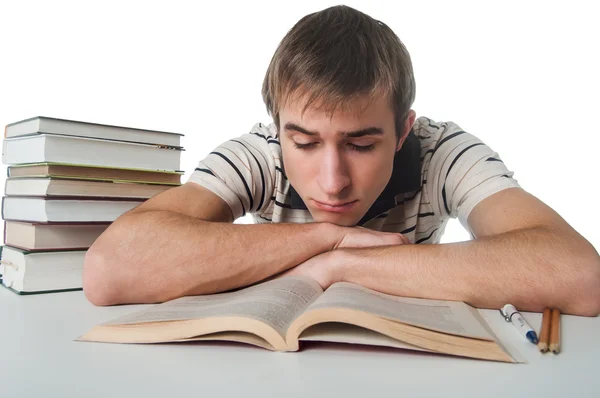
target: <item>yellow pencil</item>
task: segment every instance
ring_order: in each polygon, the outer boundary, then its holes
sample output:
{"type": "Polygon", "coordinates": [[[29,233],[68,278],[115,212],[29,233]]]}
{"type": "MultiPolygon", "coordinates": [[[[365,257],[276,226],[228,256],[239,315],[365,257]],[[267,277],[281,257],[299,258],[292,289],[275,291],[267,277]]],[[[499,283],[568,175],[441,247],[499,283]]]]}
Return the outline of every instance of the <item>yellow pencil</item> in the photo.
{"type": "Polygon", "coordinates": [[[558,354],[560,351],[560,312],[558,309],[554,308],[552,311],[551,325],[550,332],[550,341],[549,348],[554,354],[558,354]]]}
{"type": "Polygon", "coordinates": [[[549,341],[551,321],[551,308],[545,308],[543,312],[541,331],[540,332],[538,346],[540,352],[544,353],[548,351],[549,345],[549,341]]]}

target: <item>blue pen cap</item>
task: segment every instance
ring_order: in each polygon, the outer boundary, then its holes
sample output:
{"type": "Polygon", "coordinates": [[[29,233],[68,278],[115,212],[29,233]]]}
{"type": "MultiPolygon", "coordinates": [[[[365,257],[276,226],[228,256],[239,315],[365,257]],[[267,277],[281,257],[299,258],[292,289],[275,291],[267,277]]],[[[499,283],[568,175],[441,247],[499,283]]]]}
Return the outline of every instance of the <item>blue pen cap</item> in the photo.
{"type": "Polygon", "coordinates": [[[526,333],[526,337],[531,343],[536,344],[538,343],[538,338],[535,332],[534,331],[530,331],[526,333]]]}

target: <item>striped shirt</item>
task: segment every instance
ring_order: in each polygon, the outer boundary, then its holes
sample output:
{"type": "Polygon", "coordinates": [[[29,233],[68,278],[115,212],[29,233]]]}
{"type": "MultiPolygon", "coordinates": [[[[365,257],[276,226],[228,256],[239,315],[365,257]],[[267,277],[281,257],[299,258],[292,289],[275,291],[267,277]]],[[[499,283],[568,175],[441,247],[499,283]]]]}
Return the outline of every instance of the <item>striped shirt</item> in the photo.
{"type": "MultiPolygon", "coordinates": [[[[456,217],[466,230],[472,234],[467,222],[469,214],[478,203],[487,197],[506,188],[520,186],[497,153],[473,135],[464,131],[454,122],[437,122],[425,117],[419,117],[400,150],[395,155],[392,175],[386,187],[357,225],[375,230],[402,233],[413,243],[439,243],[448,220],[456,217]]],[[[188,180],[209,189],[225,201],[231,209],[235,219],[251,213],[255,223],[305,223],[314,221],[305,204],[287,179],[283,165],[281,147],[274,123],[268,126],[257,122],[249,133],[223,143],[203,159],[188,180]]]]}

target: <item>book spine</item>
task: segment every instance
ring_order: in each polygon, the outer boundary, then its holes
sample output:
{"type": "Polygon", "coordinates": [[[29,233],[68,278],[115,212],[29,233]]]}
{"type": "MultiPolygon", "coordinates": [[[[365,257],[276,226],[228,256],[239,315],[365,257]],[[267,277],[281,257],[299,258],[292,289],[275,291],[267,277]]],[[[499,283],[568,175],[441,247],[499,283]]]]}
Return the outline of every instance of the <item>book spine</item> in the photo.
{"type": "MultiPolygon", "coordinates": [[[[107,202],[143,202],[148,200],[148,199],[136,197],[137,198],[121,197],[113,197],[91,196],[84,196],[62,195],[8,195],[3,197],[3,201],[6,196],[13,198],[36,198],[41,199],[45,201],[62,201],[67,200],[84,201],[107,202]]],[[[4,219],[4,214],[2,211],[2,219],[4,219]]],[[[44,223],[42,222],[36,222],[39,223],[44,223]]]]}
{"type": "Polygon", "coordinates": [[[82,288],[72,288],[64,289],[52,290],[30,291],[20,291],[10,287],[4,285],[4,287],[16,294],[19,295],[35,295],[42,294],[59,293],[70,292],[81,291],[84,289],[82,288]]]}
{"type": "Polygon", "coordinates": [[[4,220],[6,221],[13,222],[17,222],[38,225],[71,225],[75,226],[96,225],[110,225],[113,221],[37,221],[25,220],[9,219],[4,220]]]}
{"type": "MultiPolygon", "coordinates": [[[[2,275],[3,277],[2,272],[3,268],[4,267],[0,266],[0,285],[2,285],[2,275]]],[[[2,260],[2,255],[3,247],[5,246],[0,246],[0,260],[2,260]]]]}
{"type": "Polygon", "coordinates": [[[50,253],[54,253],[58,252],[62,253],[67,252],[87,252],[88,248],[73,248],[51,249],[35,249],[31,250],[31,249],[22,248],[15,246],[10,246],[17,249],[20,249],[22,253],[24,256],[33,254],[50,253]]]}
{"type": "Polygon", "coordinates": [[[13,244],[5,244],[7,246],[18,249],[24,252],[28,252],[26,254],[46,253],[53,252],[67,252],[71,251],[75,252],[86,251],[90,248],[88,247],[80,247],[58,248],[45,248],[39,249],[21,246],[13,244]]]}

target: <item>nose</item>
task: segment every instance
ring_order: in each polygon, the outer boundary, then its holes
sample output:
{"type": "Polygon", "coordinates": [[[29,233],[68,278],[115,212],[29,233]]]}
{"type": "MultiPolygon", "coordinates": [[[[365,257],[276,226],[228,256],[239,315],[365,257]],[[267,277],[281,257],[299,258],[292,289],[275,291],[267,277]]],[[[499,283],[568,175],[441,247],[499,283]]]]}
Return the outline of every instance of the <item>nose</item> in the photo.
{"type": "Polygon", "coordinates": [[[318,180],[317,182],[323,193],[331,197],[339,197],[341,192],[350,185],[351,180],[345,160],[336,148],[329,148],[323,151],[323,155],[319,169],[318,180]]]}

